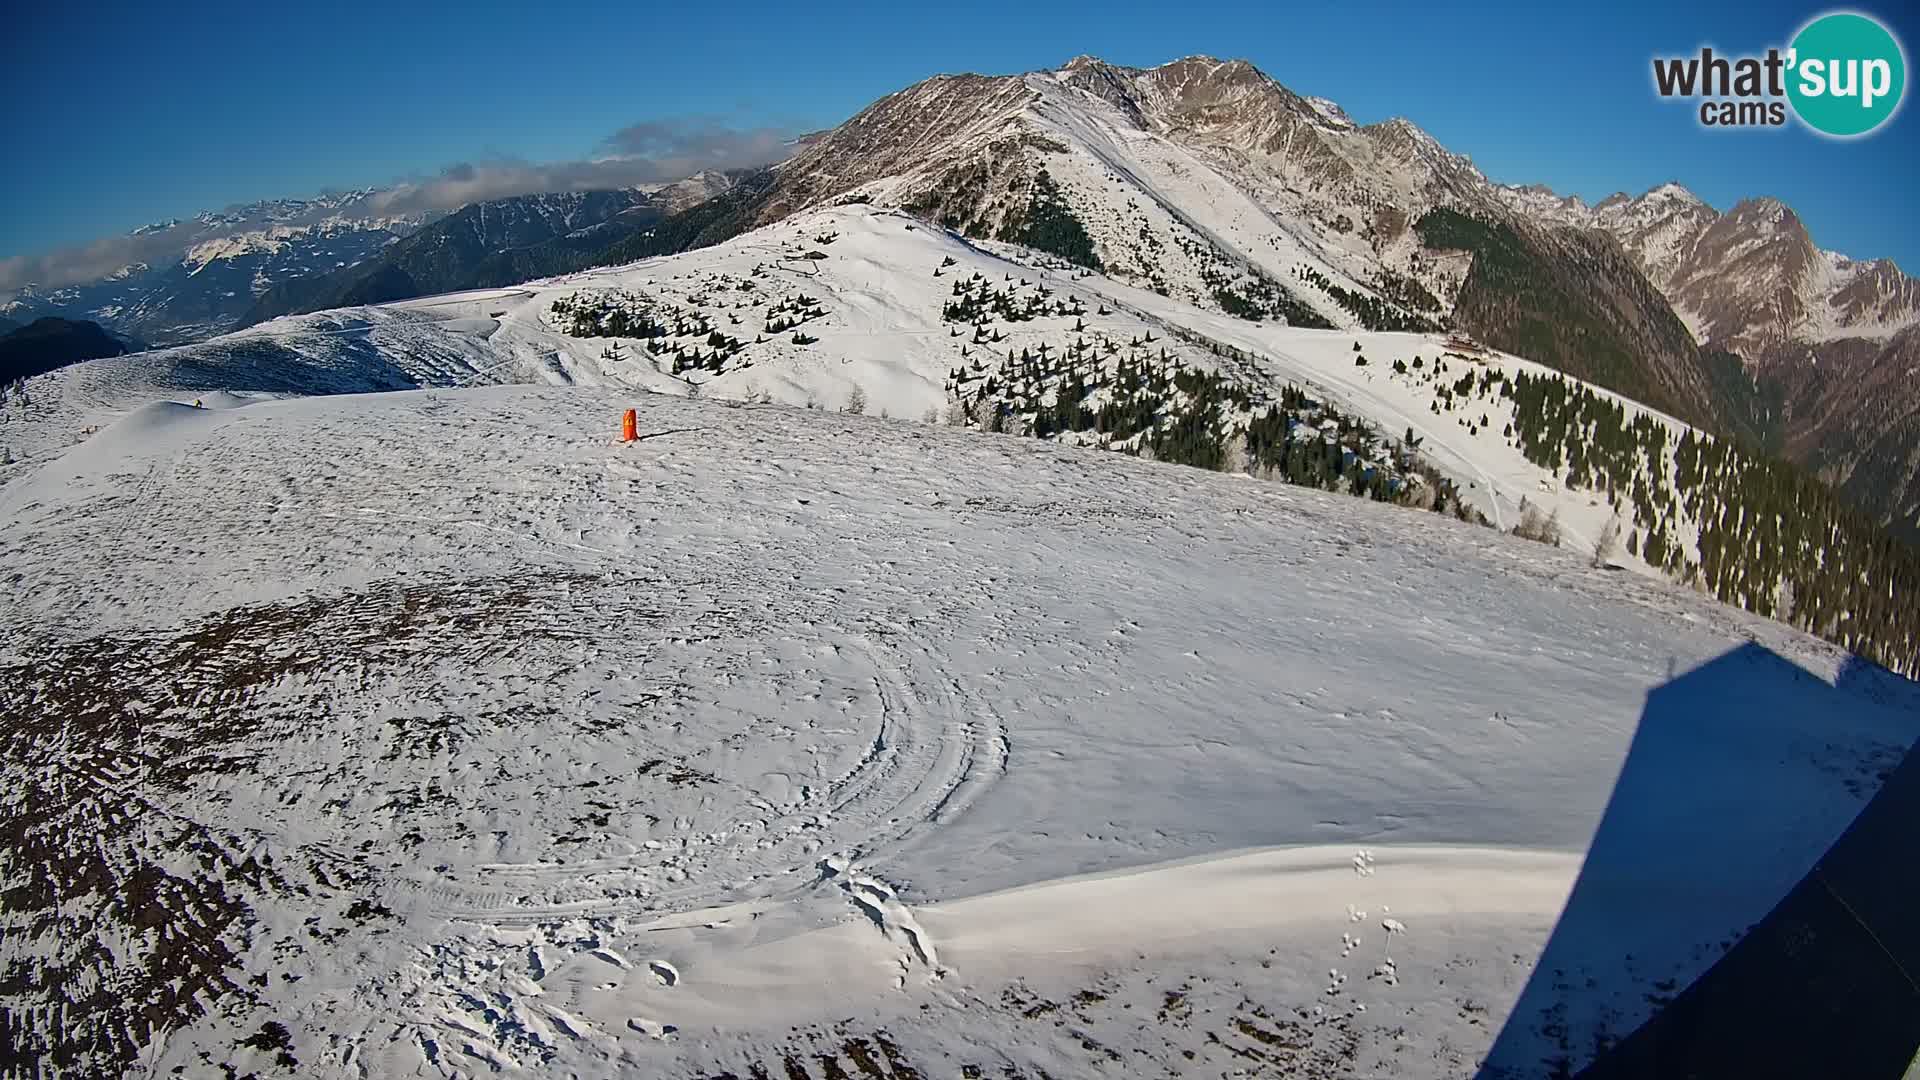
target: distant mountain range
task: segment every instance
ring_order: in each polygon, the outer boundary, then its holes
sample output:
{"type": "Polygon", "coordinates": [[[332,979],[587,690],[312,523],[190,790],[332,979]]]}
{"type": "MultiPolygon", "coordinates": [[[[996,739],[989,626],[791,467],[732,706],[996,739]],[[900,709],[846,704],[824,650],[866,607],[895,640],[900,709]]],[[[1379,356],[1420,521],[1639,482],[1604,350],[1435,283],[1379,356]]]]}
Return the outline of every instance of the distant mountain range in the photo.
{"type": "Polygon", "coordinates": [[[1763,197],[1744,201],[1724,213],[1717,212],[1681,185],[1668,182],[1637,198],[1618,193],[1589,208],[1577,198],[1560,198],[1541,186],[1499,189],[1512,207],[1541,220],[1603,230],[1614,236],[1681,315],[1698,338],[1758,358],[1789,342],[1890,336],[1920,321],[1920,283],[1900,272],[1891,260],[1859,261],[1817,248],[1799,216],[1778,200],[1763,197]]]}
{"type": "Polygon", "coordinates": [[[733,175],[711,172],[649,191],[632,189],[527,195],[469,205],[387,246],[373,258],[326,274],[289,280],[262,292],[241,319],[243,326],[275,317],[355,305],[382,303],[443,292],[508,285],[597,263],[600,253],[673,212],[705,201],[733,185],[733,175]]]}
{"type": "Polygon", "coordinates": [[[384,214],[376,191],[359,191],[308,200],[275,200],[144,226],[122,240],[134,260],[93,281],[52,288],[27,285],[0,306],[0,314],[20,323],[44,315],[97,322],[108,330],[159,344],[195,341],[235,328],[258,294],[283,281],[325,273],[361,262],[433,218],[427,214],[384,214]]]}
{"type": "Polygon", "coordinates": [[[197,341],[280,314],[402,298],[462,288],[507,284],[572,267],[661,216],[708,198],[731,185],[729,175],[715,172],[645,189],[539,194],[472,204],[452,213],[381,214],[381,192],[365,191],[315,200],[278,200],[136,229],[139,249],[163,251],[166,255],[131,264],[98,281],[52,289],[28,286],[0,308],[0,315],[19,323],[43,314],[91,320],[114,332],[162,345],[197,341]]]}

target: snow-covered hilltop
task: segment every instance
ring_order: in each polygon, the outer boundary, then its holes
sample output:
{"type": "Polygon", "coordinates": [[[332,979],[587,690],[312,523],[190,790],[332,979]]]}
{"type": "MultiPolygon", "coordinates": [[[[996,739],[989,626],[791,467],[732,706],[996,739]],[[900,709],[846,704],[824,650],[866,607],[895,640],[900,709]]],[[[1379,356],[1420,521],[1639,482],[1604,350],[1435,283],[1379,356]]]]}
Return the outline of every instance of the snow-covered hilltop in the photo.
{"type": "Polygon", "coordinates": [[[0,488],[0,545],[15,581],[0,696],[9,751],[1,801],[6,1045],[75,1073],[233,1067],[262,1076],[847,1073],[1115,1075],[1239,1067],[1277,1075],[1471,1075],[1527,978],[1600,822],[1652,814],[1675,857],[1620,881],[1605,954],[1581,958],[1573,983],[1599,987],[1513,1019],[1509,1064],[1584,1060],[1596,1034],[1620,1035],[1769,907],[1859,808],[1914,734],[1919,702],[1898,682],[1841,678],[1845,655],[1796,632],[1538,544],[1353,498],[936,425],[599,388],[526,386],[272,401],[220,395],[141,407],[0,488]],[[1779,821],[1734,798],[1686,808],[1608,806],[1619,770],[1687,772],[1674,794],[1734,785],[1792,813],[1779,821]],[[1648,761],[1649,692],[1700,666],[1716,702],[1648,761]],[[611,439],[627,407],[639,409],[641,442],[611,439]]]}
{"type": "MultiPolygon", "coordinates": [[[[1221,372],[1265,400],[1294,385],[1367,421],[1384,440],[1412,434],[1420,456],[1457,485],[1467,506],[1501,528],[1519,523],[1523,502],[1559,516],[1570,544],[1588,552],[1617,510],[1601,493],[1567,486],[1564,472],[1530,464],[1511,431],[1517,403],[1492,380],[1547,372],[1537,365],[1434,335],[1359,332],[1334,334],[1252,323],[1098,277],[1061,260],[1010,245],[970,243],[905,215],[856,204],[808,212],[713,248],[506,289],[279,320],[201,345],[123,358],[50,377],[32,409],[59,413],[58,422],[0,426],[0,438],[24,461],[55,451],[78,430],[99,425],[130,394],[216,390],[309,393],[530,381],[595,384],[844,410],[858,393],[865,412],[931,422],[960,424],[967,397],[1016,373],[1024,358],[1088,356],[1088,367],[1108,370],[1124,359],[1221,372]],[[1052,306],[1034,317],[955,313],[963,287],[1052,306]],[[1455,383],[1471,373],[1479,383],[1455,402],[1455,383]]],[[[1626,547],[1626,520],[1612,559],[1645,567],[1626,547]]],[[[1678,438],[1685,425],[1650,412],[1678,438]]],[[[1030,421],[1009,411],[1009,429],[1030,421]]],[[[1109,442],[1092,431],[1074,441],[1109,442]]]]}
{"type": "Polygon", "coordinates": [[[1786,618],[1904,671],[1911,667],[1914,630],[1848,592],[1846,568],[1874,566],[1873,537],[1831,531],[1818,519],[1758,536],[1755,522],[1777,512],[1743,491],[1777,489],[1749,476],[1750,460],[1700,456],[1714,441],[1666,414],[1453,335],[1304,329],[1248,319],[1120,283],[1057,257],[1005,242],[970,241],[900,212],[857,203],[804,212],[710,248],[506,288],[284,319],[196,346],[118,358],[27,384],[30,406],[0,416],[0,447],[33,462],[115,414],[131,396],[210,390],[311,394],[505,382],[611,384],[667,393],[767,401],[1030,434],[1364,494],[1551,538],[1606,562],[1684,580],[1749,609],[1786,618]],[[1759,542],[1782,556],[1765,563],[1740,553],[1759,542]]]}

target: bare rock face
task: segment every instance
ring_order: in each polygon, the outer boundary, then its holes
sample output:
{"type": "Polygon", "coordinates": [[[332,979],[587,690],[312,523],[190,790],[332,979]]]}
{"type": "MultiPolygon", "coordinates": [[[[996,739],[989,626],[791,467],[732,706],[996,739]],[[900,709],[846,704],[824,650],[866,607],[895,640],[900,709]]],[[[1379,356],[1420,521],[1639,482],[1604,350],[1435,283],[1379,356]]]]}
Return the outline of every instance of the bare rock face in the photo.
{"type": "MultiPolygon", "coordinates": [[[[1574,207],[1558,216],[1562,222],[1600,228],[1614,235],[1693,327],[1702,342],[1725,348],[1757,360],[1788,343],[1811,344],[1854,337],[1885,339],[1920,320],[1920,286],[1888,260],[1858,261],[1816,247],[1804,224],[1789,206],[1769,197],[1745,200],[1721,214],[1678,185],[1669,183],[1636,198],[1616,194],[1585,213],[1574,207]]],[[[1510,204],[1523,212],[1539,212],[1540,204],[1515,189],[1502,189],[1510,204]]]]}

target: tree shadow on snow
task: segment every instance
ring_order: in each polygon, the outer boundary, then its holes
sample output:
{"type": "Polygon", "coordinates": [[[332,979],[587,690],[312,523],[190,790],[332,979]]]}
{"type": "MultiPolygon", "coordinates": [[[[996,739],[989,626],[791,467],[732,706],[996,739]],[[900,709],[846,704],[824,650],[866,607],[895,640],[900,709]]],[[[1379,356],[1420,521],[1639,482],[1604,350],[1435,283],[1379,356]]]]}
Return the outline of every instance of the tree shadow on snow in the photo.
{"type": "Polygon", "coordinates": [[[1831,685],[1757,644],[1747,643],[1650,691],[1636,733],[1567,904],[1480,1073],[1481,1080],[1547,1076],[1771,1076],[1900,1076],[1920,1041],[1920,929],[1900,925],[1920,882],[1920,687],[1863,661],[1852,661],[1831,685]]]}

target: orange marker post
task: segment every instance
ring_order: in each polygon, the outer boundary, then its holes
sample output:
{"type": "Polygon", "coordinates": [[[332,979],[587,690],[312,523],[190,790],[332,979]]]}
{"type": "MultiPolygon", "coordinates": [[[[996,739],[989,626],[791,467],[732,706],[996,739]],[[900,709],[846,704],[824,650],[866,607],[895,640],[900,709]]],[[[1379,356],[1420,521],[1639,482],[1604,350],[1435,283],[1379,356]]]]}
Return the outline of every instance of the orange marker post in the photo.
{"type": "Polygon", "coordinates": [[[625,442],[637,441],[637,410],[629,409],[624,412],[622,433],[620,441],[625,442]]]}

